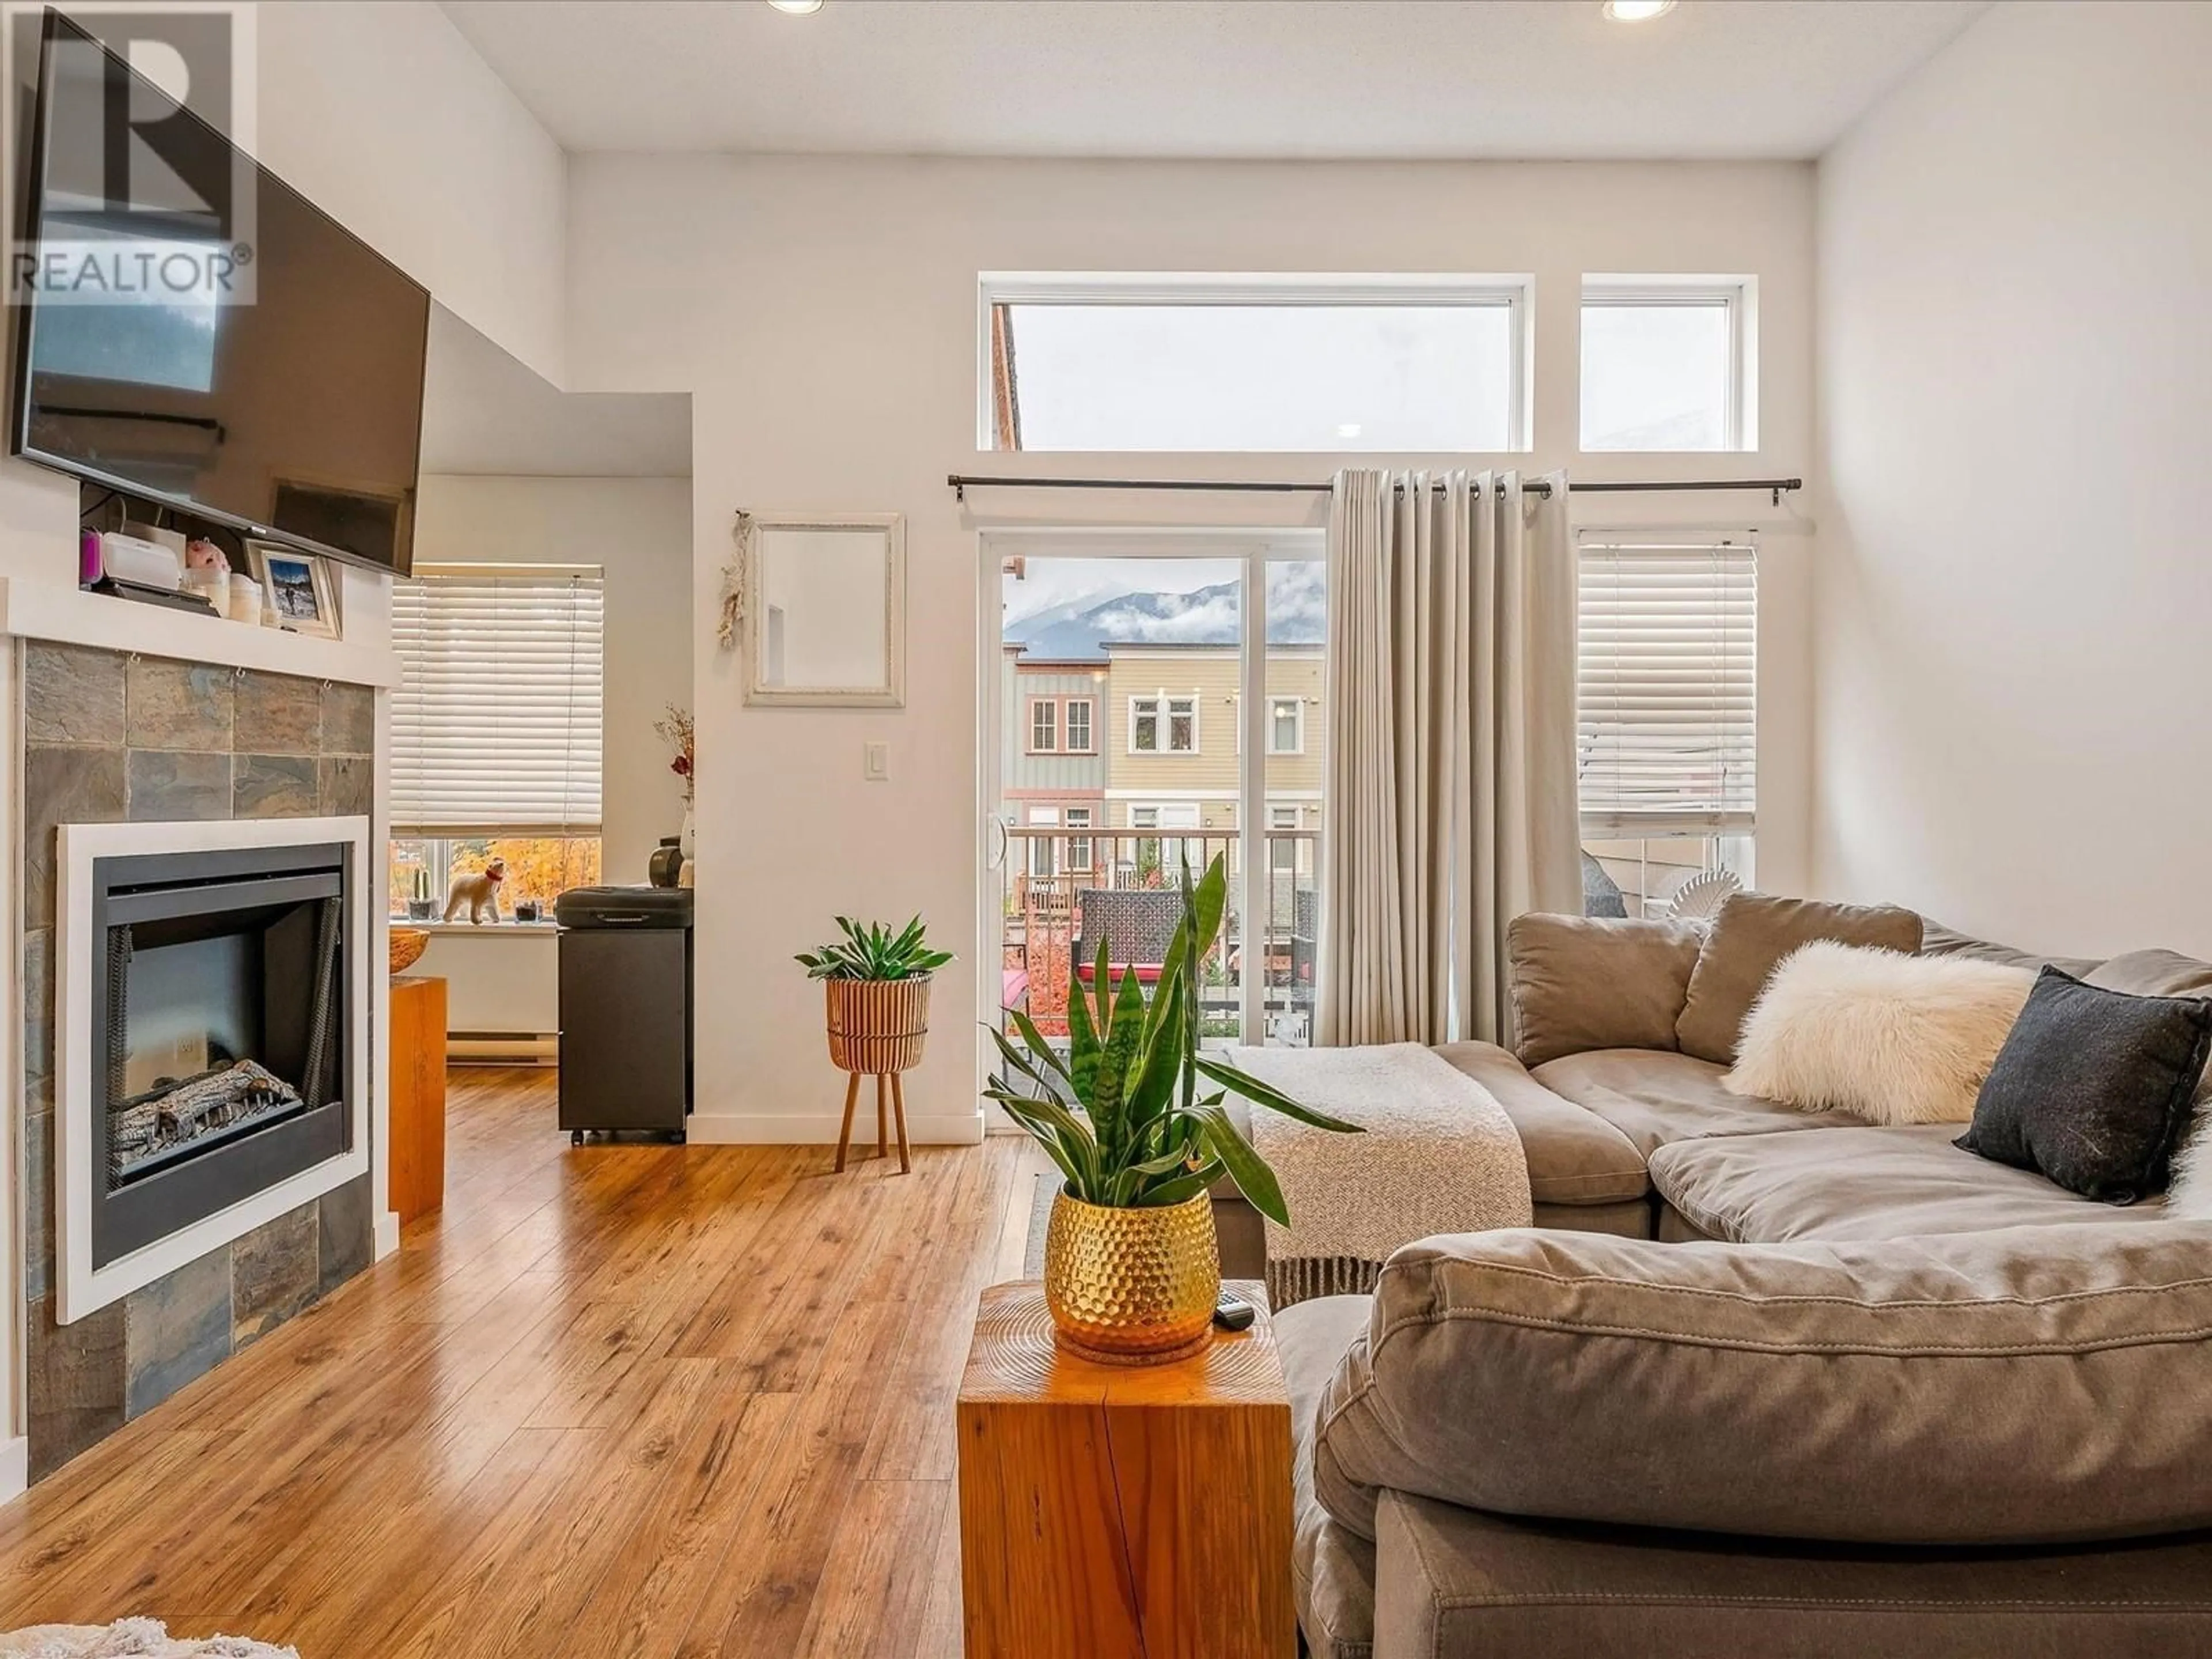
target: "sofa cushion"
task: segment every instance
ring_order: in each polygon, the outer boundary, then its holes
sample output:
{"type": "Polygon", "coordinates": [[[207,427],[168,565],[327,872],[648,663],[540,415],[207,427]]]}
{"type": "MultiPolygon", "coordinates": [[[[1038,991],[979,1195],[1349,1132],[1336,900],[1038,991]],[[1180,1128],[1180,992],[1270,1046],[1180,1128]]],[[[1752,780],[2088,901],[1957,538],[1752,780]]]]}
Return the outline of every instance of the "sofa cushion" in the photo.
{"type": "Polygon", "coordinates": [[[1810,1240],[1869,1241],[2027,1225],[2137,1224],[2161,1219],[2160,1206],[2113,1206],[2070,1194],[2036,1174],[1981,1160],[1954,1146],[1954,1127],[1827,1127],[1809,1133],[1736,1136],[1674,1143],[1654,1153],[1650,1167],[1654,1185],[1676,1212],[1705,1237],[1746,1244],[1810,1240]]]}
{"type": "Polygon", "coordinates": [[[2148,950],[2124,954],[2075,975],[2093,986],[2142,996],[2212,998],[2212,964],[2166,950],[2148,950]]]}
{"type": "Polygon", "coordinates": [[[1293,1587],[1298,1618],[1311,1659],[1369,1659],[1373,1638],[1375,1555],[1372,1543],[1335,1522],[1318,1503],[1312,1483],[1312,1455],[1320,1400],[1351,1341],[1365,1328],[1372,1299],[1364,1295],[1317,1297],[1285,1310],[1273,1318],[1291,1403],[1294,1491],[1293,1587]]]}
{"type": "Polygon", "coordinates": [[[1923,918],[1922,955],[1954,957],[2027,968],[2034,972],[2048,963],[2078,976],[2085,976],[2100,966],[2100,958],[2044,957],[1967,935],[1929,918],[1923,918]]]}
{"type": "Polygon", "coordinates": [[[2097,1550],[1931,1552],[1756,1540],[1510,1519],[1392,1493],[1378,1511],[1376,1654],[1390,1659],[1488,1659],[1499,1654],[1571,1659],[1646,1659],[1654,1655],[1911,1655],[1918,1659],[2089,1659],[2212,1650],[2212,1537],[2185,1537],[2097,1550]]]}
{"type": "Polygon", "coordinates": [[[2089,985],[2046,966],[1983,1085],[1969,1128],[1956,1144],[1986,1158],[2044,1174],[2068,1190],[2123,1204],[2164,1189],[2169,1160],[2187,1124],[2193,1097],[2212,1055],[2212,1000],[2141,995],[2089,985]]]}
{"type": "Polygon", "coordinates": [[[1515,1054],[1528,1066],[1589,1048],[1640,1048],[1670,1050],[1677,1047],[1675,1030],[1701,946],[1702,931],[1686,921],[1588,917],[1532,912],[1512,920],[1506,933],[1515,1054]]]}
{"type": "Polygon", "coordinates": [[[1808,1109],[1847,1110],[1877,1124],[1966,1122],[1973,1115],[1977,1095],[2036,980],[2033,972],[2018,966],[1859,948],[1821,941],[1801,948],[1778,966],[1743,1024],[1735,1064],[1723,1079],[1729,1091],[1808,1109]]]}
{"type": "Polygon", "coordinates": [[[1386,1488],[1504,1514],[1844,1541],[1938,1545],[2023,1544],[2154,1534],[2212,1525],[2212,1394],[2201,1386],[2212,1321],[2212,1225],[2032,1226],[1871,1243],[1665,1244],[1580,1233],[1515,1230],[1428,1240],[1398,1251],[1382,1274],[1368,1330],[1354,1341],[1326,1391],[1315,1453],[1315,1491],[1334,1517],[1371,1537],[1377,1492],[1386,1488]]]}
{"type": "Polygon", "coordinates": [[[1646,1160],[1658,1147],[1680,1139],[1858,1124],[1863,1121],[1842,1112],[1809,1112],[1759,1098],[1733,1095],[1722,1084],[1725,1067],[1692,1056],[1641,1050],[1609,1050],[1573,1055],[1538,1067],[1533,1076],[1543,1086],[1615,1127],[1646,1160]]]}
{"type": "Polygon", "coordinates": [[[1643,1156],[1620,1131],[1595,1114],[1552,1091],[1534,1079],[1519,1060],[1493,1043],[1464,1042],[1438,1046],[1434,1052],[1486,1089],[1505,1111],[1521,1137],[1528,1168],[1532,1197],[1536,1205],[1606,1205],[1641,1198],[1650,1190],[1643,1156]]]}
{"type": "Polygon", "coordinates": [[[1734,1061],[1741,1025],[1774,968],[1796,949],[1819,939],[1914,953],[1921,945],[1921,924],[1917,914],[1894,906],[1862,907],[1753,893],[1736,893],[1728,896],[1703,944],[1677,1024],[1677,1041],[1682,1052],[1722,1064],[1734,1061]]]}

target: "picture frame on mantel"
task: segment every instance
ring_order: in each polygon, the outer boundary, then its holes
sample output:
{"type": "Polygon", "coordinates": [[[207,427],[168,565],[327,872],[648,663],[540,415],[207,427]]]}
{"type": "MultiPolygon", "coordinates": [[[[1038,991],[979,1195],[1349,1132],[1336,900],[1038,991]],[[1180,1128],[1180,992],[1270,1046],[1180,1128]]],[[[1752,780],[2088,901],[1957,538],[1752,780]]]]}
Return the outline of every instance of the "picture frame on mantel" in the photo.
{"type": "Polygon", "coordinates": [[[905,555],[902,514],[755,514],[745,572],[746,704],[758,707],[903,708],[905,699],[905,555]]]}
{"type": "Polygon", "coordinates": [[[335,578],[327,561],[274,544],[249,539],[245,545],[251,573],[262,587],[264,619],[274,618],[270,624],[308,636],[331,639],[343,637],[335,578]]]}

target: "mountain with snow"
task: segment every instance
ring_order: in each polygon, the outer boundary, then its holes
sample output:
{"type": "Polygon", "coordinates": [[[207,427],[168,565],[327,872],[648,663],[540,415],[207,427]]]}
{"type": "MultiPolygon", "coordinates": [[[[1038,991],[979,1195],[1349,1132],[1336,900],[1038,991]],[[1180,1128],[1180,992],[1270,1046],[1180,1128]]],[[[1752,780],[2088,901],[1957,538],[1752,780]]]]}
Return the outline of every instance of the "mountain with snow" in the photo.
{"type": "MultiPolygon", "coordinates": [[[[1088,595],[1039,610],[1024,617],[1008,616],[1003,629],[1006,642],[1022,644],[1031,659],[1054,660],[1103,659],[1103,641],[1235,646],[1241,637],[1240,583],[1230,580],[1184,592],[1138,591],[1088,595]]],[[[1326,568],[1321,562],[1301,561],[1273,563],[1268,572],[1268,638],[1271,645],[1320,645],[1324,641],[1326,618],[1326,568]]]]}

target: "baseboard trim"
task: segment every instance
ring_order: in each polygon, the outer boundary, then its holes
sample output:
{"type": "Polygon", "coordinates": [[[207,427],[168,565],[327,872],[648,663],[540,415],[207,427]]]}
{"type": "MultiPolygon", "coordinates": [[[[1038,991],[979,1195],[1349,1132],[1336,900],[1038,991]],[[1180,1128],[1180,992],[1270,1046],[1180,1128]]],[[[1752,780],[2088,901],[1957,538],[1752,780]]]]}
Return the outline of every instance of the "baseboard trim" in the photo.
{"type": "Polygon", "coordinates": [[[27,1437],[14,1437],[0,1441],[0,1504],[23,1494],[29,1486],[27,1470],[29,1444],[27,1437]]]}
{"type": "MultiPolygon", "coordinates": [[[[691,1144],[835,1146],[839,1137],[840,1117],[827,1114],[749,1115],[694,1113],[688,1121],[687,1139],[691,1144]]],[[[983,1115],[980,1109],[965,1114],[908,1115],[908,1141],[915,1146],[980,1145],[983,1138],[983,1115]]],[[[874,1126],[872,1103],[864,1100],[854,1115],[854,1141],[873,1143],[874,1126]]]]}
{"type": "Polygon", "coordinates": [[[397,1252],[400,1245],[401,1219],[396,1212],[387,1211],[377,1217],[374,1231],[374,1259],[380,1261],[397,1252]]]}

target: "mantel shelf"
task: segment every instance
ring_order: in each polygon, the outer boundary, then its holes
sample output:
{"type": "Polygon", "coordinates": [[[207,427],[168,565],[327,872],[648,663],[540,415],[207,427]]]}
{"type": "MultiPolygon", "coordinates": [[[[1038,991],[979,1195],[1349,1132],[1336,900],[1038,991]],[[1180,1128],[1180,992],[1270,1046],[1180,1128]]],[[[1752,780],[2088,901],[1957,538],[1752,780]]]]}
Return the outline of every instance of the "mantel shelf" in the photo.
{"type": "Polygon", "coordinates": [[[307,678],[388,688],[398,685],[402,676],[397,654],[389,648],[315,637],[90,592],[54,582],[0,578],[0,635],[61,641],[145,655],[242,667],[307,678]]]}

